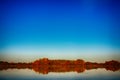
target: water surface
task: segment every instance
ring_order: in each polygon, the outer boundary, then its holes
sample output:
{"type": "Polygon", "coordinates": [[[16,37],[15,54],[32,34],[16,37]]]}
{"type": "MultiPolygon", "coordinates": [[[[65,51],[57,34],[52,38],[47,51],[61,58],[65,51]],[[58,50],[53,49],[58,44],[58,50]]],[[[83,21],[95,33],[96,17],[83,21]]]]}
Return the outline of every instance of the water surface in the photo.
{"type": "Polygon", "coordinates": [[[4,70],[0,71],[0,80],[120,80],[120,71],[114,71],[116,72],[112,71],[108,71],[105,69],[95,69],[87,70],[81,73],[73,72],[75,71],[71,72],[58,72],[60,73],[56,72],[49,72],[48,74],[44,74],[33,71],[35,70],[29,69],[6,69],[8,70],[4,70]]]}

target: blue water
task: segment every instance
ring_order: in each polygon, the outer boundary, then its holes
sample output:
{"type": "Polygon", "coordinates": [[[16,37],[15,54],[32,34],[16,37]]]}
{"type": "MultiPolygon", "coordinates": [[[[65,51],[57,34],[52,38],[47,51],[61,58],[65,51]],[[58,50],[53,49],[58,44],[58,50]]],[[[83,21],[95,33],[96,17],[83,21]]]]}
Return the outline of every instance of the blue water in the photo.
{"type": "Polygon", "coordinates": [[[73,72],[64,72],[66,73],[59,72],[61,73],[54,72],[50,72],[47,74],[43,74],[32,71],[34,70],[24,69],[10,69],[6,70],[0,71],[0,80],[120,80],[120,71],[113,72],[111,71],[107,71],[104,69],[99,69],[87,70],[81,73],[73,72]]]}

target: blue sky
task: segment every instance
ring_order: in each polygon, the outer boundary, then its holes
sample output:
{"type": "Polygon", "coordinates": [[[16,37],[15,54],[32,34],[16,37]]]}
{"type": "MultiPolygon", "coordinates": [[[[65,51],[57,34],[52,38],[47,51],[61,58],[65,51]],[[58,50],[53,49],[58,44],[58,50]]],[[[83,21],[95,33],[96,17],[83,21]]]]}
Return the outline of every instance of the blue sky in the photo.
{"type": "Polygon", "coordinates": [[[98,55],[105,56],[107,56],[102,58],[109,59],[117,59],[116,55],[117,56],[120,55],[119,53],[120,45],[120,12],[120,1],[118,0],[0,0],[0,50],[2,58],[0,59],[10,60],[14,60],[25,59],[29,61],[29,59],[35,59],[39,57],[58,58],[62,59],[63,57],[66,59],[72,59],[81,58],[89,60],[89,56],[90,54],[91,59],[95,59],[100,56],[98,55]],[[17,55],[21,56],[21,58],[17,57],[17,55]],[[89,55],[87,54],[90,53],[89,55]]]}

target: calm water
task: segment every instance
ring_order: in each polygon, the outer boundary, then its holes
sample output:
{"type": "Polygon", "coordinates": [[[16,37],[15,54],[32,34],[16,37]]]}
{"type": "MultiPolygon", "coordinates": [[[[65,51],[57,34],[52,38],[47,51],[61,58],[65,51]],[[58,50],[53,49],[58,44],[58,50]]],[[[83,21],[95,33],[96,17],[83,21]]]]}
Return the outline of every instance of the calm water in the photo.
{"type": "Polygon", "coordinates": [[[73,72],[67,72],[61,73],[63,72],[58,73],[54,72],[50,72],[47,74],[40,74],[34,71],[35,70],[25,69],[7,69],[9,70],[4,70],[0,71],[0,80],[120,80],[120,71],[114,71],[116,72],[110,71],[108,71],[104,69],[97,69],[87,70],[81,73],[73,72]]]}

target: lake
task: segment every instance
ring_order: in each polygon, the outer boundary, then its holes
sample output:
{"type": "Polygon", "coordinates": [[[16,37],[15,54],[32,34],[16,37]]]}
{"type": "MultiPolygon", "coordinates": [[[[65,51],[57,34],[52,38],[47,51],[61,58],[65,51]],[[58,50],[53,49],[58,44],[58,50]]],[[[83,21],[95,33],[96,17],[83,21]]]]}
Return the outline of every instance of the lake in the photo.
{"type": "Polygon", "coordinates": [[[104,69],[99,69],[101,68],[97,69],[86,70],[83,72],[79,73],[74,71],[68,72],[50,72],[46,74],[41,73],[37,72],[36,72],[32,69],[13,69],[1,70],[0,73],[0,80],[120,80],[120,70],[116,71],[110,71],[103,68],[104,69]]]}

